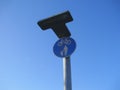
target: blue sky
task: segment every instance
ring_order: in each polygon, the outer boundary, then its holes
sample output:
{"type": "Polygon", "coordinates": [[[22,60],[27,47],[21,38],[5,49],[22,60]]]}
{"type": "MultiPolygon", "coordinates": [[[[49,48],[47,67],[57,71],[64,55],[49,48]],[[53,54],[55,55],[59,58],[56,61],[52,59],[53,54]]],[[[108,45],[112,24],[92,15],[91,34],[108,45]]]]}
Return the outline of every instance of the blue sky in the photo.
{"type": "Polygon", "coordinates": [[[53,50],[53,45],[58,39],[52,30],[42,31],[37,24],[38,21],[47,17],[69,10],[73,17],[74,21],[66,24],[73,36],[70,36],[76,40],[77,46],[75,53],[71,56],[72,76],[72,84],[73,90],[120,90],[120,0],[78,0],[74,1],[70,0],[66,0],[62,1],[58,0],[25,0],[0,0],[0,90],[63,90],[63,74],[62,59],[54,55],[53,50]]]}

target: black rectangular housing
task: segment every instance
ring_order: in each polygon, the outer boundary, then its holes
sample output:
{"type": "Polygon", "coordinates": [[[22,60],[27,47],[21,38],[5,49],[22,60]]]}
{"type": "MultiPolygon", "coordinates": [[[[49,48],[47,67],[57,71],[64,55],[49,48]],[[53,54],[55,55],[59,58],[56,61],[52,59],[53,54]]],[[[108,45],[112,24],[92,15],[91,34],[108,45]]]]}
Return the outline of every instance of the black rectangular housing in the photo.
{"type": "Polygon", "coordinates": [[[55,15],[46,19],[44,19],[38,22],[39,27],[40,26],[42,30],[46,30],[47,29],[52,28],[56,35],[60,38],[65,37],[69,37],[71,35],[68,29],[65,24],[66,23],[72,21],[73,19],[69,11],[65,11],[67,12],[64,12],[60,14],[55,15]]]}

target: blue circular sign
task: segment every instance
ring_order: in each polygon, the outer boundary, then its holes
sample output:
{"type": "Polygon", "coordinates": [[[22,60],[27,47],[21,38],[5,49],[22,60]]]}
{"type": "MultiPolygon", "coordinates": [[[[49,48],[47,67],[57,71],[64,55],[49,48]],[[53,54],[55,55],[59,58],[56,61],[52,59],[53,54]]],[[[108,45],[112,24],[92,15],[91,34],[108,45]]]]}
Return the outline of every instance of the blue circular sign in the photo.
{"type": "Polygon", "coordinates": [[[74,51],[76,48],[76,43],[72,38],[66,37],[64,38],[62,38],[57,41],[54,46],[53,49],[54,54],[59,57],[67,57],[71,55],[74,51]]]}

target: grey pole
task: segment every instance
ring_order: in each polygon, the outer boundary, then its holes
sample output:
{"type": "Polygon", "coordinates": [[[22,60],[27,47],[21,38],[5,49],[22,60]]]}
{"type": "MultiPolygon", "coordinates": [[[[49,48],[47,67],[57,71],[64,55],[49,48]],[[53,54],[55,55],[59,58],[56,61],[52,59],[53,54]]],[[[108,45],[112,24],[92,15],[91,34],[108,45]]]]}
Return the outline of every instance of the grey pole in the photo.
{"type": "Polygon", "coordinates": [[[71,68],[70,57],[66,57],[64,58],[63,59],[63,69],[64,83],[64,90],[72,90],[71,76],[71,68]]]}

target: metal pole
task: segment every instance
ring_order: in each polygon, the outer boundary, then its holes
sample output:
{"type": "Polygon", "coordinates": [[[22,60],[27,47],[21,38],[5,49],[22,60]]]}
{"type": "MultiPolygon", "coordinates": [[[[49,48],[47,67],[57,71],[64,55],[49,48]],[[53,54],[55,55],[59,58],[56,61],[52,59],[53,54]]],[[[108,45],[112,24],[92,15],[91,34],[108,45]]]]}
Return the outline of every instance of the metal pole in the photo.
{"type": "Polygon", "coordinates": [[[72,90],[71,76],[71,70],[70,57],[66,57],[64,58],[63,59],[63,67],[64,81],[64,90],[72,90]]]}

